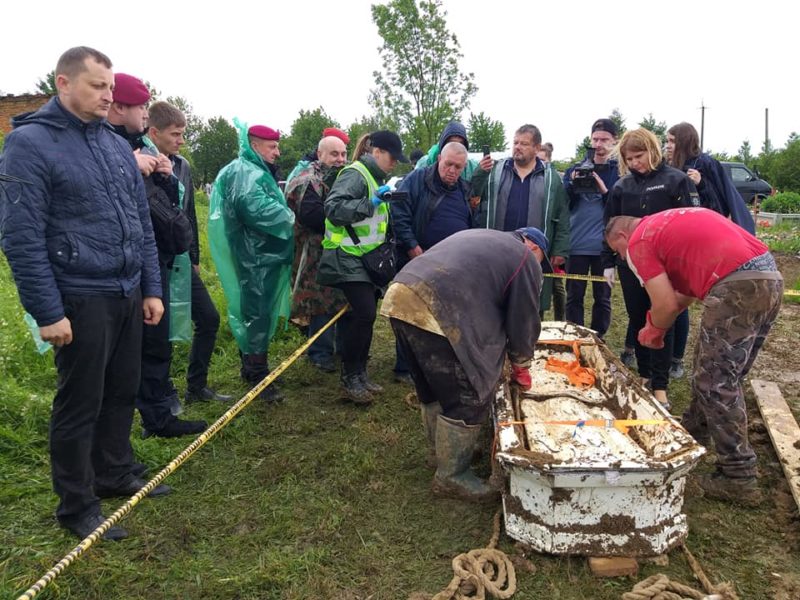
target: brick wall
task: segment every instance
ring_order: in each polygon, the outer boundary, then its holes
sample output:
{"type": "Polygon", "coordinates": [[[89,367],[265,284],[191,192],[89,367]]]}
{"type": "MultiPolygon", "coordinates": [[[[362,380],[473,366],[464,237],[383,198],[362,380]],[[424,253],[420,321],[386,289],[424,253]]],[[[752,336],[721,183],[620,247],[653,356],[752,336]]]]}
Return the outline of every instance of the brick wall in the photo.
{"type": "Polygon", "coordinates": [[[0,131],[7,135],[11,130],[11,126],[10,119],[18,114],[36,110],[42,106],[49,100],[50,96],[39,94],[30,94],[15,96],[10,94],[6,96],[0,96],[0,131]]]}

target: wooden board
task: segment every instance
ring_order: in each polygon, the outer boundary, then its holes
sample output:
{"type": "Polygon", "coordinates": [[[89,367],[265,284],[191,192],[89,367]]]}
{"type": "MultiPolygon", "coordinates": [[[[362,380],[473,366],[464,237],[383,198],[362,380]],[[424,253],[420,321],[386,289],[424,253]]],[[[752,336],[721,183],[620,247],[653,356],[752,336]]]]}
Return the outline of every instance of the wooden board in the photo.
{"type": "Polygon", "coordinates": [[[638,562],[635,558],[621,557],[589,557],[588,562],[592,574],[597,577],[611,577],[634,576],[638,574],[638,562]]]}
{"type": "Polygon", "coordinates": [[[760,380],[752,380],[751,384],[756,395],[758,406],[779,459],[793,496],[800,511],[800,429],[778,387],[776,383],[760,380]]]}

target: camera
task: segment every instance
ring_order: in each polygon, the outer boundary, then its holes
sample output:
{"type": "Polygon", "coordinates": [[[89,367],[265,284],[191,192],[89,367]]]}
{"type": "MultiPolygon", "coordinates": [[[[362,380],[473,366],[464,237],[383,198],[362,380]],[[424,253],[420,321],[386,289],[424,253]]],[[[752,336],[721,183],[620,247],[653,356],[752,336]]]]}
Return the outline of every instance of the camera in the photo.
{"type": "Polygon", "coordinates": [[[599,191],[594,175],[596,168],[594,162],[595,148],[588,148],[586,159],[574,168],[574,177],[572,181],[572,185],[576,192],[594,192],[599,191]]]}
{"type": "Polygon", "coordinates": [[[488,145],[483,145],[482,148],[482,152],[484,157],[486,156],[490,156],[490,146],[488,145]]]}
{"type": "Polygon", "coordinates": [[[382,193],[381,200],[385,202],[390,202],[403,201],[408,198],[408,193],[403,191],[391,190],[382,193]]]}

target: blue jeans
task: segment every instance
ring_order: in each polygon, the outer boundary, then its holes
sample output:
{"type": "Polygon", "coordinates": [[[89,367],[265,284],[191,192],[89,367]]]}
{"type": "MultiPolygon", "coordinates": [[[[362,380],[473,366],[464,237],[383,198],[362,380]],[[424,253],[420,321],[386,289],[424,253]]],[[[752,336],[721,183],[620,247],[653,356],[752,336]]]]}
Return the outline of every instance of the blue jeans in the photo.
{"type": "MultiPolygon", "coordinates": [[[[336,348],[341,349],[342,345],[341,340],[341,334],[342,328],[334,324],[325,331],[309,348],[307,352],[308,357],[312,362],[319,363],[330,362],[333,358],[336,348]]],[[[329,314],[327,315],[317,315],[310,318],[308,329],[308,337],[310,338],[324,326],[335,314],[329,314]]]]}

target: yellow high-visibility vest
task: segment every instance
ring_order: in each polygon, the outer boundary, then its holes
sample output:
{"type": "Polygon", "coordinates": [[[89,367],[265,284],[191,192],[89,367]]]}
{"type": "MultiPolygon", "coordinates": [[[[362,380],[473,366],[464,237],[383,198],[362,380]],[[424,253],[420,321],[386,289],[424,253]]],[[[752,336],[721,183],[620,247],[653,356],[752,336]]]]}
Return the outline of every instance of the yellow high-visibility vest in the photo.
{"type": "MultiPolygon", "coordinates": [[[[375,209],[373,216],[355,223],[351,225],[360,241],[358,245],[353,241],[344,226],[335,226],[326,217],[325,222],[325,234],[322,244],[324,249],[331,249],[340,248],[349,254],[356,256],[361,256],[380,246],[385,240],[388,227],[389,213],[388,203],[382,201],[375,209]]],[[[361,174],[367,185],[369,198],[373,196],[378,187],[377,182],[364,164],[359,161],[355,162],[345,167],[340,173],[347,169],[354,169],[361,174]]]]}

